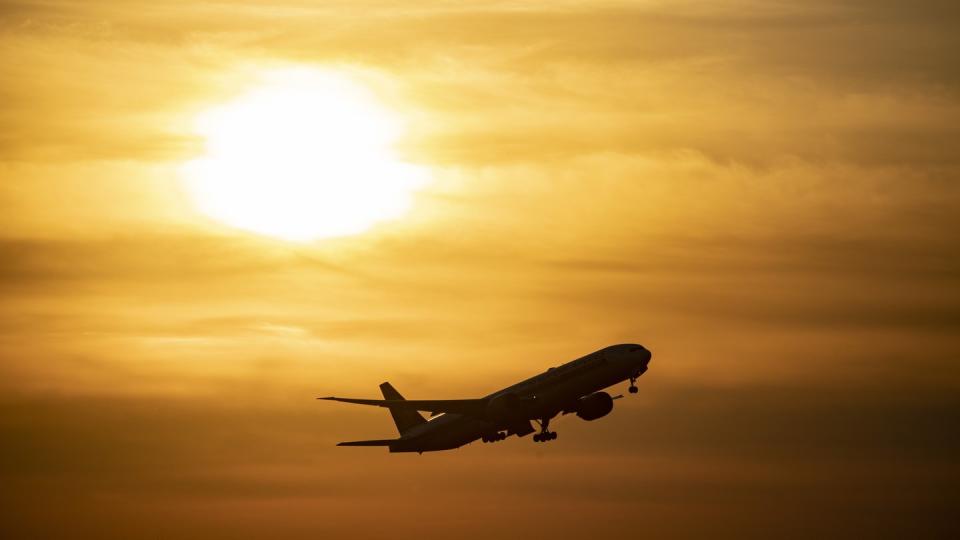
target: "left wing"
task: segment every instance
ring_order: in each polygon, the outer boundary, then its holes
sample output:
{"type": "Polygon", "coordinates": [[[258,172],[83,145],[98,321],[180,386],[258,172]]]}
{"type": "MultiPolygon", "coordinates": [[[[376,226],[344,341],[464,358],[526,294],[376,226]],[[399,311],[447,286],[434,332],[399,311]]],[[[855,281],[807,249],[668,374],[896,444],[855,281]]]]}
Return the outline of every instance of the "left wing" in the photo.
{"type": "Polygon", "coordinates": [[[370,440],[339,442],[336,446],[387,446],[402,439],[389,439],[387,440],[370,440]]]}
{"type": "Polygon", "coordinates": [[[391,400],[330,397],[321,397],[316,399],[389,408],[406,409],[436,413],[452,413],[483,418],[486,414],[488,400],[482,399],[438,400],[391,400]]]}

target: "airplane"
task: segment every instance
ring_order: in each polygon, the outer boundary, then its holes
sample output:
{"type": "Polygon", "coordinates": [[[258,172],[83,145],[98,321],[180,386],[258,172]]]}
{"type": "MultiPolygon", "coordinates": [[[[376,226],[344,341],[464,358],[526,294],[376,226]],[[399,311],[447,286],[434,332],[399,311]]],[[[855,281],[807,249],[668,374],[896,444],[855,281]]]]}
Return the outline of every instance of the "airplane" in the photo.
{"type": "Polygon", "coordinates": [[[624,396],[613,396],[601,390],[626,380],[630,380],[629,393],[637,393],[636,379],[645,372],[652,355],[650,351],[638,344],[620,344],[607,347],[570,362],[478,399],[431,400],[406,400],[388,381],[379,385],[384,399],[366,399],[331,397],[321,397],[317,399],[388,408],[401,437],[394,439],[368,440],[341,442],[336,445],[353,447],[386,446],[390,452],[425,452],[455,449],[480,439],[485,443],[501,441],[512,435],[523,437],[536,431],[530,421],[536,422],[540,429],[533,437],[534,442],[546,442],[557,438],[557,433],[549,430],[550,420],[559,414],[573,414],[590,422],[611,413],[614,400],[624,396]],[[431,413],[430,419],[424,418],[419,411],[431,413]]]}

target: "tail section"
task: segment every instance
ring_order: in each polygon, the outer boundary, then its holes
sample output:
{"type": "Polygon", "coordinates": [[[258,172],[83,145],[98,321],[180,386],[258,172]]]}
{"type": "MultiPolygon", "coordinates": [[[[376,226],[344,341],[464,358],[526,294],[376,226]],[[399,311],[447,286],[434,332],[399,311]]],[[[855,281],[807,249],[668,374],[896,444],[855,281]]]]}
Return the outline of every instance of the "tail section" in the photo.
{"type": "MultiPolygon", "coordinates": [[[[411,409],[395,407],[388,407],[398,430],[401,436],[410,429],[426,422],[420,413],[415,410],[411,409]]],[[[404,400],[403,396],[388,382],[385,382],[380,385],[381,392],[386,400],[404,400]]]]}

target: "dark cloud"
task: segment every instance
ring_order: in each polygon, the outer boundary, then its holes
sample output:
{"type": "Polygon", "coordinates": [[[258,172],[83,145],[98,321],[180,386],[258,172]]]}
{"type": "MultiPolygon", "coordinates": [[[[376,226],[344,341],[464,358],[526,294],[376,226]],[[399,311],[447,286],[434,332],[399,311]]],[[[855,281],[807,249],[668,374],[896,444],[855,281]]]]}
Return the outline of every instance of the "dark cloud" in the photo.
{"type": "Polygon", "coordinates": [[[235,237],[165,234],[147,234],[76,240],[14,239],[0,240],[0,257],[6,262],[0,273],[2,283],[9,293],[27,292],[36,288],[92,286],[107,284],[112,286],[183,283],[187,280],[219,280],[226,274],[235,277],[263,275],[290,267],[310,270],[314,278],[324,275],[356,275],[346,269],[324,259],[324,255],[305,248],[274,246],[235,237]]]}
{"type": "Polygon", "coordinates": [[[660,248],[653,252],[623,244],[615,257],[554,261],[553,266],[572,279],[579,275],[579,290],[566,292],[585,302],[590,298],[608,307],[630,312],[640,304],[648,310],[698,314],[700,318],[751,321],[775,328],[803,328],[926,331],[948,335],[960,324],[960,297],[951,292],[960,277],[960,261],[946,246],[928,238],[896,237],[847,238],[837,235],[792,237],[788,234],[767,238],[707,238],[687,237],[659,238],[652,242],[660,248]],[[683,283],[683,293],[678,293],[670,284],[683,283]]]}

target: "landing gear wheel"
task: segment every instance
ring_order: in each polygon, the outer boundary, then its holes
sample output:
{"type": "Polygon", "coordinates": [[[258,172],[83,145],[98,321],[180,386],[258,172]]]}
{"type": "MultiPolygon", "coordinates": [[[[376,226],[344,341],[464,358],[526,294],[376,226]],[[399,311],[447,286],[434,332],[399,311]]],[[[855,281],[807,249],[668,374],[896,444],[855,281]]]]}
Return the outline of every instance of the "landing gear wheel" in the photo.
{"type": "Polygon", "coordinates": [[[541,427],[541,432],[534,435],[533,438],[534,442],[544,442],[557,439],[557,433],[549,431],[549,418],[537,421],[541,427]]]}
{"type": "Polygon", "coordinates": [[[638,388],[635,386],[630,386],[628,389],[629,393],[634,394],[638,393],[638,388]]]}
{"type": "Polygon", "coordinates": [[[533,436],[534,442],[544,442],[556,439],[558,433],[549,431],[549,426],[550,418],[545,418],[540,420],[533,420],[540,425],[541,431],[533,436]]]}
{"type": "Polygon", "coordinates": [[[629,393],[634,394],[638,393],[638,389],[636,386],[637,375],[632,377],[630,377],[630,385],[628,389],[629,393]]]}
{"type": "Polygon", "coordinates": [[[482,435],[481,439],[485,443],[491,443],[500,441],[506,439],[508,433],[501,431],[490,434],[482,435]]]}

